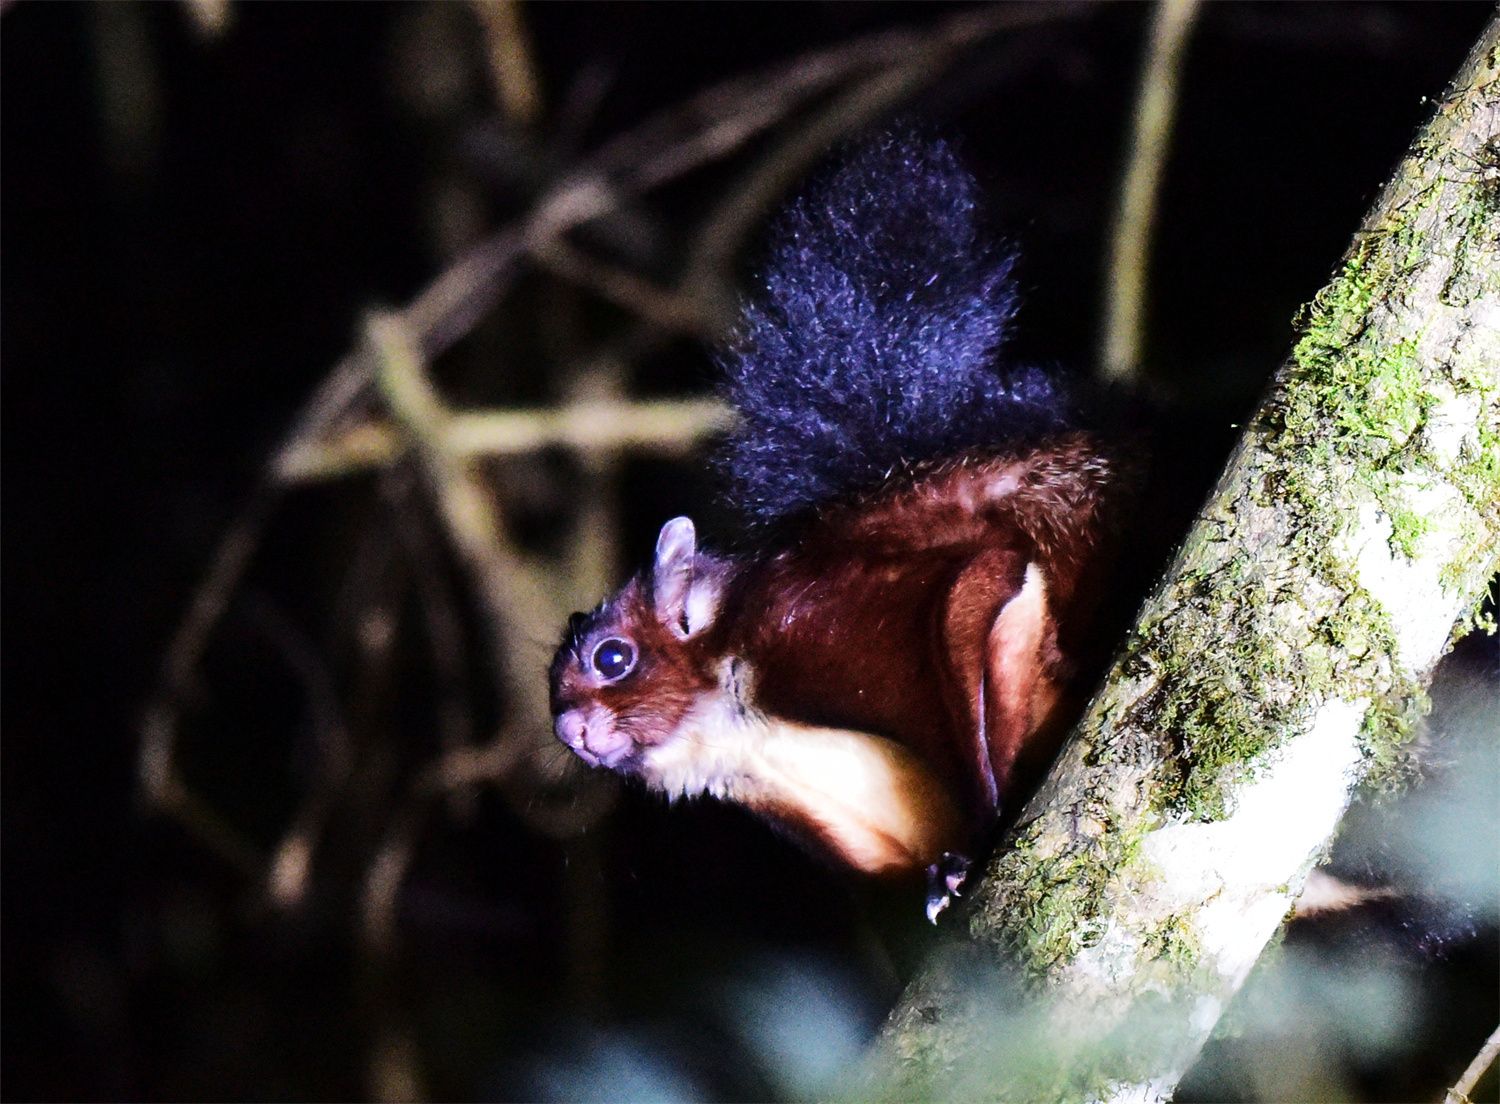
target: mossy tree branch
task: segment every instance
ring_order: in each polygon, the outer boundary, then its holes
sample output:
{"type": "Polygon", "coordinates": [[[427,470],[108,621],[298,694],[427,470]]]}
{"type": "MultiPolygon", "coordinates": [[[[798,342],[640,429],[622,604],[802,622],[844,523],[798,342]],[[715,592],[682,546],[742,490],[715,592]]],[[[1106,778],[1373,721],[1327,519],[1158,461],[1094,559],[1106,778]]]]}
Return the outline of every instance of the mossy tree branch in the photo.
{"type": "Polygon", "coordinates": [[[1500,19],[1492,23],[1361,228],[1335,276],[1299,319],[1300,336],[1175,562],[1146,604],[1117,664],[1045,784],[991,864],[971,906],[964,969],[940,960],[912,986],[892,1015],[879,1054],[884,1086],[897,1099],[950,1095],[1026,1100],[1161,1099],[1169,1094],[1288,911],[1336,827],[1357,781],[1390,766],[1423,700],[1422,684],[1455,630],[1480,605],[1500,554],[1500,19]],[[1016,1016],[968,983],[976,964],[1015,970],[1027,1002],[1016,1016]]]}

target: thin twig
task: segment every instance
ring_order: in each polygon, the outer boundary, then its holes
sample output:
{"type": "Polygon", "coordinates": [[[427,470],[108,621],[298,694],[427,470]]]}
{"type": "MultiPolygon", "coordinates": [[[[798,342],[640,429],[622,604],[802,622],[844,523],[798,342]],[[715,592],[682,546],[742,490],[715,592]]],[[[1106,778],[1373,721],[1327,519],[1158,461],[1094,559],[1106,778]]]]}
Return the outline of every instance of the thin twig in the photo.
{"type": "Polygon", "coordinates": [[[692,282],[684,280],[682,290],[662,288],[631,271],[597,261],[561,238],[533,250],[532,259],[551,273],[587,289],[662,328],[713,341],[724,332],[728,320],[711,299],[691,290],[692,282]]]}
{"type": "Polygon", "coordinates": [[[532,127],[542,115],[542,96],[530,37],[518,0],[475,0],[474,7],[483,31],[490,73],[494,81],[497,99],[506,116],[517,126],[532,127]]]}
{"type": "Polygon", "coordinates": [[[682,282],[684,287],[719,287],[725,283],[732,264],[745,239],[769,209],[835,142],[856,132],[936,79],[966,48],[1002,33],[1086,14],[1091,8],[1082,4],[1054,5],[1040,3],[992,9],[953,20],[927,36],[892,31],[890,38],[865,47],[882,62],[821,109],[768,152],[753,169],[720,200],[694,236],[698,243],[682,282]]]}
{"type": "Polygon", "coordinates": [[[1105,327],[1101,342],[1100,369],[1106,379],[1124,381],[1132,379],[1139,369],[1144,345],[1146,301],[1153,231],[1175,113],[1186,42],[1199,8],[1199,0],[1160,0],[1156,6],[1133,119],[1128,160],[1114,220],[1111,249],[1105,289],[1105,327]]]}
{"type": "MultiPolygon", "coordinates": [[[[467,669],[463,625],[452,595],[444,584],[440,555],[416,497],[412,479],[387,479],[387,496],[396,515],[396,527],[404,550],[412,562],[412,570],[424,622],[436,686],[439,745],[445,755],[474,743],[473,704],[467,669]]],[[[472,789],[465,788],[452,790],[453,811],[472,808],[472,789]]],[[[391,474],[410,475],[398,467],[391,474]]]]}
{"type": "Polygon", "coordinates": [[[416,783],[416,790],[426,793],[443,793],[470,788],[477,783],[497,783],[509,777],[518,765],[526,761],[529,750],[514,735],[508,725],[490,743],[457,748],[443,754],[423,770],[416,783]]]}
{"type": "Polygon", "coordinates": [[[360,913],[360,942],[365,953],[375,959],[386,960],[394,952],[400,890],[414,855],[427,806],[425,802],[417,801],[389,819],[389,825],[367,869],[363,883],[360,913]]]}
{"type": "MultiPolygon", "coordinates": [[[[620,523],[616,484],[621,475],[621,457],[614,448],[578,449],[577,457],[584,475],[573,509],[575,539],[571,540],[566,554],[567,572],[575,593],[587,596],[603,593],[612,583],[620,548],[620,523]]],[[[572,383],[569,393],[580,402],[617,402],[625,387],[623,365],[619,360],[599,359],[572,383]]]]}
{"type": "Polygon", "coordinates": [[[353,763],[353,753],[335,679],[327,663],[303,630],[266,598],[256,595],[248,610],[252,624],[275,648],[302,688],[313,732],[319,773],[339,778],[347,773],[353,763]]]}
{"type": "Polygon", "coordinates": [[[953,15],[922,31],[902,29],[880,31],[825,50],[805,55],[756,76],[731,80],[707,90],[685,103],[676,118],[664,117],[655,127],[634,132],[628,142],[618,138],[600,151],[596,163],[608,170],[631,166],[619,179],[627,191],[646,190],[734,150],[816,96],[862,74],[881,70],[931,48],[969,48],[999,34],[1070,16],[1084,9],[1080,4],[1037,4],[985,8],[953,15]],[[676,127],[691,123],[697,134],[684,141],[676,127]],[[637,141],[649,152],[644,156],[631,146],[637,141]]]}
{"type": "Polygon", "coordinates": [[[421,801],[410,803],[405,811],[394,815],[367,872],[361,889],[359,938],[364,999],[374,1021],[375,1042],[370,1051],[369,1088],[372,1099],[384,1101],[412,1101],[426,1099],[418,1072],[417,1045],[400,1009],[390,970],[395,954],[401,890],[414,856],[428,805],[421,801]]]}
{"type": "Polygon", "coordinates": [[[260,600],[249,607],[253,623],[272,642],[303,688],[317,751],[316,768],[308,794],[271,857],[265,877],[267,897],[275,907],[286,911],[300,905],[305,899],[316,848],[338,792],[347,779],[354,760],[347,726],[332,674],[305,634],[268,601],[260,600]]]}
{"type": "Polygon", "coordinates": [[[250,881],[259,878],[265,867],[265,857],[260,848],[237,827],[224,818],[213,806],[190,789],[174,774],[154,796],[156,810],[168,815],[190,834],[197,843],[250,881]]]}
{"type": "MultiPolygon", "coordinates": [[[[486,487],[466,461],[446,447],[446,433],[451,417],[428,379],[417,345],[398,317],[391,315],[374,315],[366,327],[377,361],[377,383],[392,415],[413,444],[447,530],[465,568],[482,611],[495,660],[510,654],[515,637],[533,626],[551,626],[557,613],[527,564],[517,554],[506,537],[501,516],[486,487]]],[[[510,677],[506,682],[518,716],[539,721],[549,716],[544,689],[539,680],[510,677]]]]}
{"type": "MultiPolygon", "coordinates": [[[[669,454],[687,452],[707,437],[728,429],[733,417],[725,405],[711,399],[576,404],[556,409],[476,411],[450,414],[440,431],[443,451],[458,459],[525,454],[554,446],[579,451],[634,449],[669,454]]],[[[288,484],[338,477],[391,464],[404,453],[402,437],[387,423],[371,421],[359,424],[330,441],[304,444],[280,458],[277,476],[288,484]]]]}
{"type": "Polygon", "coordinates": [[[1486,1072],[1491,1068],[1500,1056],[1500,1026],[1491,1034],[1458,1080],[1445,1096],[1445,1104],[1471,1104],[1470,1095],[1486,1072]]]}
{"type": "MultiPolygon", "coordinates": [[[[259,877],[261,861],[257,850],[188,789],[179,772],[176,753],[182,713],[192,680],[213,635],[252,560],[282,492],[274,476],[274,467],[265,469],[248,498],[224,532],[165,653],[155,692],[143,714],[137,769],[138,791],[146,806],[176,818],[199,839],[248,873],[259,877]]],[[[366,364],[356,352],[341,359],[318,388],[285,437],[277,453],[290,453],[318,438],[357,398],[365,384],[366,364]]]]}
{"type": "Polygon", "coordinates": [[[164,804],[167,792],[177,783],[173,753],[177,716],[214,626],[218,623],[253,554],[276,497],[261,488],[227,530],[165,654],[157,694],[147,708],[142,725],[142,742],[136,774],[141,793],[148,802],[164,804]]]}

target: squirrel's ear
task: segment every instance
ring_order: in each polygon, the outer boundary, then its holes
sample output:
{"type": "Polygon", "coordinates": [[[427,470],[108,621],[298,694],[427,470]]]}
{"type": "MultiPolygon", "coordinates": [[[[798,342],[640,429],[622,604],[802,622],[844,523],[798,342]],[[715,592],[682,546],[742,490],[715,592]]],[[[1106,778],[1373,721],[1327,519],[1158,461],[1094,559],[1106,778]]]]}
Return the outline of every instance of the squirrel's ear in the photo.
{"type": "Polygon", "coordinates": [[[684,640],[698,633],[712,620],[718,606],[718,584],[712,573],[697,573],[696,538],[694,523],[687,517],[678,517],[667,522],[661,530],[657,542],[652,584],[653,604],[659,619],[684,640]]]}

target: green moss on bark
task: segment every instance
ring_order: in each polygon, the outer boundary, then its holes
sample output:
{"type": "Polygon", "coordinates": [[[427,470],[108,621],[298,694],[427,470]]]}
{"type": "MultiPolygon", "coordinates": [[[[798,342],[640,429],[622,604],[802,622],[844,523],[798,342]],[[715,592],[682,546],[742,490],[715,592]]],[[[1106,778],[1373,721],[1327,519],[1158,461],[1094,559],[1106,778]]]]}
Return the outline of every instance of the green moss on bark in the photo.
{"type": "MultiPolygon", "coordinates": [[[[1414,560],[1434,525],[1412,497],[1412,488],[1448,481],[1483,519],[1443,572],[1444,585],[1471,586],[1473,573],[1492,569],[1500,496],[1500,428],[1493,373],[1488,365],[1434,365],[1423,359],[1423,332],[1391,333],[1394,307],[1427,255],[1435,217],[1436,187],[1400,206],[1380,229],[1364,236],[1327,287],[1300,313],[1293,355],[1278,395],[1253,428],[1264,445],[1255,496],[1219,510],[1214,544],[1246,550],[1256,543],[1247,518],[1256,505],[1285,514],[1297,569],[1272,578],[1249,553],[1192,548],[1184,559],[1202,565],[1186,574],[1170,612],[1138,633],[1128,646],[1127,669],[1161,687],[1136,706],[1135,722],[1159,730],[1174,748],[1155,800],[1158,811],[1211,819],[1226,812],[1225,795],[1310,708],[1331,693],[1374,703],[1361,738],[1377,772],[1395,778],[1424,702],[1419,686],[1399,669],[1389,615],[1359,584],[1351,564],[1340,559],[1339,539],[1358,502],[1373,499],[1389,522],[1391,552],[1414,560]],[[1466,438],[1457,464],[1444,462],[1428,447],[1427,432],[1442,386],[1475,394],[1481,405],[1477,440],[1466,438]]],[[[1490,248],[1473,241],[1475,235],[1500,235],[1500,226],[1475,185],[1458,205],[1466,257],[1490,248]]],[[[1485,272],[1487,294],[1500,276],[1485,272]]]]}
{"type": "MultiPolygon", "coordinates": [[[[1101,919],[1108,913],[1110,885],[1138,861],[1147,826],[1140,824],[1115,829],[1106,822],[1096,822],[1092,831],[1093,843],[1079,846],[1077,839],[1058,840],[1045,837],[1036,827],[1022,832],[1000,863],[1005,892],[1002,907],[1007,913],[1006,931],[1009,947],[1026,970],[1037,975],[1059,961],[1070,961],[1079,951],[1095,944],[1102,932],[1101,919]]],[[[994,914],[979,909],[971,921],[980,936],[996,927],[994,914]]]]}

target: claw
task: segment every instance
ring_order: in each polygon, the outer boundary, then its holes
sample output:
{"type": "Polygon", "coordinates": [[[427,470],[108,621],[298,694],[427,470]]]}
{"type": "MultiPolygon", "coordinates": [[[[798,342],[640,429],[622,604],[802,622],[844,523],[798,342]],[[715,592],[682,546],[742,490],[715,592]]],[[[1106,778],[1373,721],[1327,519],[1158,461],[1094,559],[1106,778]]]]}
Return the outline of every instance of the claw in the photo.
{"type": "Polygon", "coordinates": [[[938,917],[951,903],[951,899],[948,894],[934,895],[929,893],[925,906],[925,915],[931,924],[936,925],[938,917]]]}
{"type": "Polygon", "coordinates": [[[938,916],[951,904],[953,898],[961,895],[971,864],[966,856],[946,851],[938,861],[927,868],[927,890],[925,913],[930,923],[936,924],[938,916]]]}

